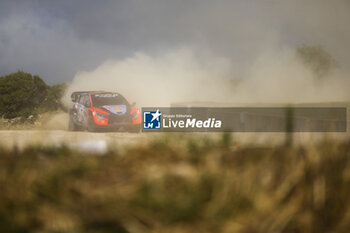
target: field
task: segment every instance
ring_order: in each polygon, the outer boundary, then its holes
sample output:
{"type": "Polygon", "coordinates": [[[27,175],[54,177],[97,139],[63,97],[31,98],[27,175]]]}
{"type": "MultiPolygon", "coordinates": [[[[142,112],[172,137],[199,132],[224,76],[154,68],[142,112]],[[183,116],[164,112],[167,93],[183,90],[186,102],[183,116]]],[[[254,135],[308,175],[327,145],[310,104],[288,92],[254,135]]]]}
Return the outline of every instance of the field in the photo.
{"type": "Polygon", "coordinates": [[[300,233],[350,233],[350,29],[350,0],[292,0],[288,1],[264,0],[173,1],[169,0],[89,1],[0,0],[0,233],[300,233]]]}
{"type": "MultiPolygon", "coordinates": [[[[75,147],[67,143],[48,144],[43,140],[45,146],[25,144],[1,149],[0,164],[0,232],[181,232],[348,232],[350,225],[350,144],[346,139],[342,140],[320,139],[312,143],[287,145],[282,141],[273,145],[248,143],[240,144],[238,138],[232,134],[161,134],[155,135],[147,134],[95,134],[93,139],[89,133],[79,133],[91,140],[108,140],[107,149],[88,153],[83,146],[75,147]],[[137,143],[117,144],[122,146],[115,146],[123,137],[134,138],[137,143]]],[[[64,138],[73,136],[60,131],[54,133],[64,138]]],[[[19,133],[33,139],[32,132],[19,133]]],[[[42,140],[49,138],[45,131],[42,140]]],[[[7,136],[17,132],[6,132],[7,136]]]]}
{"type": "Polygon", "coordinates": [[[0,232],[82,232],[110,232],[151,233],[204,232],[347,232],[350,227],[350,147],[349,133],[161,133],[106,133],[70,132],[66,130],[67,114],[60,112],[41,116],[37,122],[24,124],[10,123],[3,120],[0,127],[0,232]]]}

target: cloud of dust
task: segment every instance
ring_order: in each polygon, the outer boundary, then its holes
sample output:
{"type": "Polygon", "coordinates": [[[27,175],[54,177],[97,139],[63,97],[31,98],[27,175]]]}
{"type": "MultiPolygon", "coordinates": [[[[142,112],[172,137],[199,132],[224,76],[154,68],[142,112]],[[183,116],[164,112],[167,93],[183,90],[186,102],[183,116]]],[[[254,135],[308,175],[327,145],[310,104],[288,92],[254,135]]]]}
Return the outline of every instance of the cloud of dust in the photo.
{"type": "Polygon", "coordinates": [[[143,53],[138,53],[133,57],[123,60],[107,61],[96,69],[90,72],[80,72],[74,78],[72,83],[69,87],[65,98],[65,102],[69,102],[69,96],[71,92],[81,90],[97,90],[116,91],[122,94],[131,102],[136,102],[138,106],[169,106],[170,103],[180,101],[225,101],[230,95],[229,81],[230,67],[229,59],[219,58],[202,60],[196,58],[193,52],[187,49],[181,49],[179,50],[170,52],[155,56],[151,56],[143,53]]]}
{"type": "Polygon", "coordinates": [[[248,74],[242,83],[232,95],[230,100],[245,102],[289,103],[309,103],[350,101],[350,94],[348,90],[349,82],[348,75],[342,70],[338,68],[331,71],[329,76],[319,79],[315,75],[315,74],[298,59],[296,53],[296,49],[288,48],[283,49],[270,49],[261,53],[252,64],[248,74]]]}
{"type": "Polygon", "coordinates": [[[132,57],[122,60],[108,60],[93,71],[77,73],[67,91],[64,102],[70,104],[70,93],[74,91],[93,90],[117,91],[124,95],[131,102],[136,102],[138,106],[169,106],[174,102],[210,102],[253,103],[291,103],[348,101],[350,97],[348,90],[349,82],[341,70],[336,70],[328,77],[322,80],[315,79],[314,74],[296,58],[295,49],[287,48],[283,49],[266,49],[252,62],[250,68],[244,77],[233,77],[233,65],[229,58],[213,57],[204,58],[197,56],[191,49],[181,49],[174,51],[169,51],[162,54],[152,56],[144,53],[137,53],[132,57]]]}
{"type": "Polygon", "coordinates": [[[50,113],[46,116],[43,117],[46,118],[42,120],[42,123],[41,128],[45,130],[66,130],[68,129],[68,125],[69,115],[64,112],[58,112],[50,114],[50,113]]]}

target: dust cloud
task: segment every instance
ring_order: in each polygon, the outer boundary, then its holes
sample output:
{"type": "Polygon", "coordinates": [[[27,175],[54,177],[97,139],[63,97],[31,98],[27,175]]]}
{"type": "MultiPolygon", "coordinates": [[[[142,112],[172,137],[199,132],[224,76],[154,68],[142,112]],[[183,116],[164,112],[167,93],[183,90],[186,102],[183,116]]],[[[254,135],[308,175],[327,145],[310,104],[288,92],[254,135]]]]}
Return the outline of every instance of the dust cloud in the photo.
{"type": "Polygon", "coordinates": [[[142,53],[137,53],[133,57],[123,60],[113,60],[107,61],[96,69],[90,72],[81,72],[76,75],[68,89],[66,99],[66,103],[71,92],[81,90],[97,90],[116,91],[122,94],[131,101],[135,101],[138,106],[169,106],[170,103],[176,101],[207,101],[214,97],[218,101],[224,101],[229,97],[230,93],[229,82],[230,64],[228,59],[220,58],[208,59],[204,61],[196,58],[193,52],[187,49],[181,49],[176,51],[172,51],[156,56],[152,56],[142,53]]]}
{"type": "MultiPolygon", "coordinates": [[[[175,27],[178,35],[195,34],[191,37],[198,39],[180,41],[174,45],[141,50],[127,58],[105,61],[94,70],[78,72],[73,79],[65,97],[65,103],[70,103],[69,96],[72,91],[91,90],[103,90],[120,92],[132,102],[136,102],[138,106],[168,106],[174,102],[213,102],[246,103],[289,103],[346,102],[350,101],[349,83],[350,75],[350,56],[347,51],[350,35],[348,28],[350,4],[347,0],[332,1],[320,0],[304,0],[287,1],[267,0],[265,1],[243,1],[239,3],[227,1],[207,1],[194,9],[183,19],[186,24],[175,27]],[[297,58],[297,48],[303,44],[310,45],[320,45],[341,65],[331,71],[327,77],[318,79],[312,71],[297,58]]],[[[155,32],[150,31],[149,35],[159,35],[155,32]]],[[[161,28],[162,33],[168,28],[161,28]]]]}
{"type": "Polygon", "coordinates": [[[169,106],[174,102],[209,102],[242,103],[301,103],[349,101],[350,97],[348,90],[349,82],[346,75],[339,68],[332,71],[329,76],[321,80],[317,79],[310,69],[309,69],[296,58],[296,48],[270,48],[263,51],[250,63],[247,72],[237,75],[233,69],[234,65],[229,58],[212,56],[204,57],[199,56],[192,49],[184,48],[172,51],[168,51],[157,55],[149,55],[145,53],[137,53],[133,56],[123,60],[108,60],[94,70],[77,73],[68,89],[64,99],[65,104],[70,104],[69,94],[74,91],[95,90],[117,91],[122,94],[131,102],[136,102],[138,106],[169,106]]]}
{"type": "Polygon", "coordinates": [[[44,119],[42,123],[41,128],[45,130],[66,130],[68,129],[68,125],[69,117],[67,113],[63,112],[55,112],[57,113],[50,114],[44,119]]]}

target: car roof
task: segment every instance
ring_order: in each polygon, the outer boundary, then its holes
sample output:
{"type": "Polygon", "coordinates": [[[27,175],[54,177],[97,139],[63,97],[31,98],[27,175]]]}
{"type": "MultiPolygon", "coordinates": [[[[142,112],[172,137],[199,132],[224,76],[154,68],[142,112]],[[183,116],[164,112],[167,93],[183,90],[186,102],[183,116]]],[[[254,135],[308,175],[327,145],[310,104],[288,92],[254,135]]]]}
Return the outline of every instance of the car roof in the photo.
{"type": "Polygon", "coordinates": [[[93,94],[119,94],[118,92],[108,91],[76,91],[78,92],[73,92],[72,95],[78,95],[93,94]]]}
{"type": "Polygon", "coordinates": [[[73,102],[76,102],[80,96],[91,94],[116,94],[120,96],[121,96],[118,92],[104,91],[76,91],[71,94],[71,98],[73,102]]]}
{"type": "Polygon", "coordinates": [[[106,91],[93,91],[88,93],[95,94],[120,94],[118,92],[106,91]]]}

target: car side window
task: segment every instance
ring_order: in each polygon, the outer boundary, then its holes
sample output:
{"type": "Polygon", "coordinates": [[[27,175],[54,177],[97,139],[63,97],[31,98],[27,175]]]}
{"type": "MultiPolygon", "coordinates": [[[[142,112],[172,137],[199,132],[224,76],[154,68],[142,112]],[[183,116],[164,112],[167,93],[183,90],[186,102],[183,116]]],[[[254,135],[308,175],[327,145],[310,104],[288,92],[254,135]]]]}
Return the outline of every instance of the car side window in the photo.
{"type": "Polygon", "coordinates": [[[83,102],[84,106],[89,107],[90,107],[90,100],[89,96],[85,96],[84,99],[84,104],[83,102]]]}
{"type": "Polygon", "coordinates": [[[80,96],[79,101],[80,104],[84,104],[84,96],[80,96]]]}

